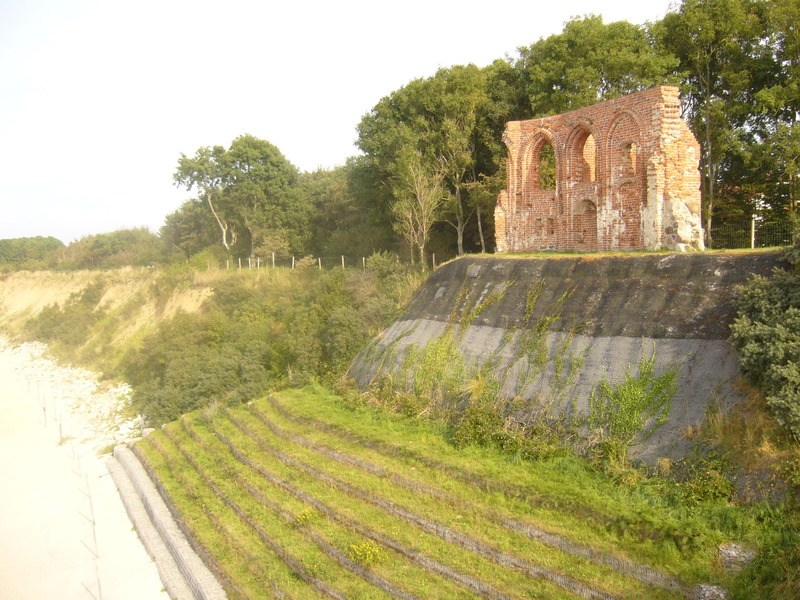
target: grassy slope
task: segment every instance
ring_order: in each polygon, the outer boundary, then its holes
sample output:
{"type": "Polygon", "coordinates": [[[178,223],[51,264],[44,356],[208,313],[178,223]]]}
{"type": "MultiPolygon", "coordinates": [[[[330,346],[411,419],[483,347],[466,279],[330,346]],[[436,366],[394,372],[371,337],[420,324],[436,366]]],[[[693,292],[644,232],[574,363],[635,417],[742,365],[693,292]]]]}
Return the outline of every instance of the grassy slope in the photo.
{"type": "Polygon", "coordinates": [[[288,390],[238,409],[194,412],[142,441],[136,449],[157,475],[200,543],[211,549],[233,597],[262,597],[278,588],[293,597],[315,597],[335,589],[347,597],[370,598],[387,597],[449,598],[470,597],[546,598],[587,597],[648,598],[680,598],[698,582],[729,584],[716,561],[716,546],[731,534],[715,529],[681,508],[654,505],[652,496],[620,488],[576,459],[563,458],[517,465],[490,450],[456,451],[432,426],[368,411],[357,416],[321,390],[288,390]],[[683,531],[689,537],[673,536],[673,530],[683,531]]]}

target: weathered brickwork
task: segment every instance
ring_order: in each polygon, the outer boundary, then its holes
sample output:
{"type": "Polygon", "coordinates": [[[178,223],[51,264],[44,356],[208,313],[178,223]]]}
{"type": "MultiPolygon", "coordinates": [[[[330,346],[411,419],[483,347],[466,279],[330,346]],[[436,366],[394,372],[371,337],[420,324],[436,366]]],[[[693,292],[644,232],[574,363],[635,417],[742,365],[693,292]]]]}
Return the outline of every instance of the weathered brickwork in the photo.
{"type": "Polygon", "coordinates": [[[504,139],[509,150],[507,189],[501,193],[495,211],[496,246],[499,252],[518,252],[534,250],[612,250],[703,249],[703,237],[700,216],[699,145],[680,115],[678,88],[662,86],[563,114],[544,118],[507,122],[504,139]]]}

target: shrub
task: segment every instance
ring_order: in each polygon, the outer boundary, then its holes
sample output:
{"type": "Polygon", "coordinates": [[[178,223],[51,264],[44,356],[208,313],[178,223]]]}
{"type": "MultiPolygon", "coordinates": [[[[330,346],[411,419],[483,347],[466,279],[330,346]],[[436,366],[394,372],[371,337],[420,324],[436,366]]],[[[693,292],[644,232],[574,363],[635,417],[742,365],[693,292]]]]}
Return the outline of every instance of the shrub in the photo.
{"type": "Polygon", "coordinates": [[[795,439],[800,441],[800,273],[800,247],[797,243],[785,256],[794,267],[795,273],[782,269],[776,269],[770,277],[754,277],[743,290],[735,302],[738,315],[731,327],[730,341],[737,350],[743,372],[748,379],[764,391],[767,404],[773,412],[777,421],[788,430],[795,439]]]}
{"type": "Polygon", "coordinates": [[[458,420],[453,432],[453,442],[456,447],[461,448],[471,445],[486,446],[496,439],[504,426],[504,419],[495,405],[485,401],[476,401],[469,404],[458,420]]]}
{"type": "Polygon", "coordinates": [[[103,318],[104,312],[99,305],[101,299],[106,288],[106,284],[101,278],[87,285],[82,291],[70,296],[63,306],[50,305],[41,310],[37,315],[26,322],[25,327],[26,332],[34,339],[45,341],[55,341],[68,346],[77,346],[85,342],[92,332],[92,326],[103,318]]]}

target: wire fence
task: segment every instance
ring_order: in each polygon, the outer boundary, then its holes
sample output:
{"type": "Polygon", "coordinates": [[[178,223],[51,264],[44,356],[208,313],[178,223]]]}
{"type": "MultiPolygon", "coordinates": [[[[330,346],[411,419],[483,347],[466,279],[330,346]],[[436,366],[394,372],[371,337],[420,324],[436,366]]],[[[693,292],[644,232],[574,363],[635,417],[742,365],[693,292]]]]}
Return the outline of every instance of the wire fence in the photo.
{"type": "Polygon", "coordinates": [[[749,221],[731,222],[712,226],[711,233],[711,241],[708,245],[709,248],[719,249],[761,248],[785,246],[793,244],[793,228],[791,223],[787,221],[761,221],[755,218],[749,221]]]}
{"type": "MultiPolygon", "coordinates": [[[[205,267],[209,270],[215,269],[234,270],[256,270],[276,268],[281,268],[293,270],[303,270],[316,269],[320,270],[341,269],[355,269],[368,270],[372,267],[370,257],[357,257],[341,255],[337,256],[296,256],[272,254],[266,257],[254,257],[231,259],[221,262],[207,262],[205,267]]],[[[426,258],[425,268],[435,269],[440,265],[456,257],[456,254],[439,254],[433,253],[426,258]]],[[[398,257],[394,257],[395,262],[407,265],[412,264],[410,260],[398,257]]]]}

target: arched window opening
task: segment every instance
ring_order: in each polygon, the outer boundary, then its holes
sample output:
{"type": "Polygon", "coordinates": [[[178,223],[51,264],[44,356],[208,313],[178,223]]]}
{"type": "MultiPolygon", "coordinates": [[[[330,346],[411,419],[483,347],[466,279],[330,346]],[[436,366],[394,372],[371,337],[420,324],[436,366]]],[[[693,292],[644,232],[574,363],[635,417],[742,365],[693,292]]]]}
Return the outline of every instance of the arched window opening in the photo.
{"type": "Polygon", "coordinates": [[[582,151],[583,163],[583,181],[590,182],[595,182],[597,173],[597,157],[595,141],[593,135],[589,134],[584,142],[582,151]]]}
{"type": "Polygon", "coordinates": [[[541,147],[539,151],[538,163],[539,185],[539,189],[544,190],[556,190],[556,165],[554,148],[551,143],[545,142],[541,147]]]}

